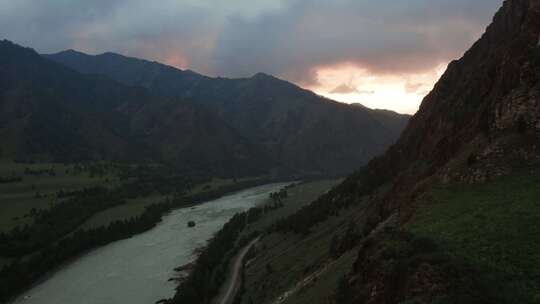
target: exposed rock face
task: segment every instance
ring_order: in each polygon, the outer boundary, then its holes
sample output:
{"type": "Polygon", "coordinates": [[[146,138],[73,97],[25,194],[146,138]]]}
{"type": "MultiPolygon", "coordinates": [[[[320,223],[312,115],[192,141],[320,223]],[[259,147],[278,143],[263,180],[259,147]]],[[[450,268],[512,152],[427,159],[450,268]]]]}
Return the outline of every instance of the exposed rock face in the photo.
{"type": "MultiPolygon", "coordinates": [[[[536,131],[540,131],[540,92],[538,86],[534,86],[530,87],[525,87],[514,91],[499,104],[496,107],[494,115],[494,123],[493,128],[497,130],[505,130],[515,128],[535,129],[536,131]]],[[[525,68],[529,69],[531,68],[528,64],[525,68]]],[[[529,77],[524,83],[530,81],[529,77]]],[[[538,75],[537,70],[534,75],[538,75]]]]}
{"type": "Polygon", "coordinates": [[[432,91],[424,100],[418,113],[414,116],[398,141],[382,158],[369,164],[372,171],[389,171],[384,175],[411,174],[427,176],[439,170],[477,137],[482,135],[489,141],[505,132],[520,129],[524,132],[534,129],[538,132],[540,125],[540,82],[540,48],[539,44],[540,30],[540,9],[538,0],[513,0],[505,2],[486,32],[460,60],[453,61],[432,91]],[[413,167],[420,163],[424,166],[422,172],[413,167]]]}

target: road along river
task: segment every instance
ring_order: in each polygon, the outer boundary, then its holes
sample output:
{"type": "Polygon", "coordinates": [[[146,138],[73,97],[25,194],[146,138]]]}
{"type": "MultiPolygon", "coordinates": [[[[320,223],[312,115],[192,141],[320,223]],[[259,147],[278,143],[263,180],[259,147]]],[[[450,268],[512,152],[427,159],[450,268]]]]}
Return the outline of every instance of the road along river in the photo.
{"type": "Polygon", "coordinates": [[[163,221],[151,230],[128,239],[115,242],[92,251],[68,264],[16,299],[11,303],[68,304],[112,304],[119,303],[142,304],[151,304],[161,299],[173,296],[176,283],[167,280],[175,275],[173,268],[189,263],[194,260],[194,250],[204,245],[235,213],[243,211],[262,203],[268,198],[269,193],[277,191],[288,183],[277,183],[251,188],[204,203],[200,204],[195,207],[175,210],[163,217],[163,221]],[[188,228],[188,221],[195,221],[196,227],[188,228]]]}

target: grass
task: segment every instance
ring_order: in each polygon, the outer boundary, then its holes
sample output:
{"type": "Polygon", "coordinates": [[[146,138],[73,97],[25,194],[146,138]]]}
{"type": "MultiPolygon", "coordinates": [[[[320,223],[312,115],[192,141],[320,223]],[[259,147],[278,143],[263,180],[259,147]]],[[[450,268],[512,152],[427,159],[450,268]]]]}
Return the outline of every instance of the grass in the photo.
{"type": "Polygon", "coordinates": [[[350,272],[353,264],[357,260],[358,251],[356,248],[349,251],[327,267],[327,269],[318,277],[303,288],[302,288],[297,292],[292,294],[284,303],[305,304],[324,303],[324,297],[321,295],[330,295],[337,287],[341,279],[350,272]]]}
{"type": "Polygon", "coordinates": [[[406,228],[415,234],[432,239],[452,255],[479,269],[489,280],[500,283],[503,287],[502,296],[510,302],[529,301],[540,294],[540,172],[525,171],[482,184],[470,185],[461,184],[440,186],[433,189],[413,220],[406,228]]]}
{"type": "MultiPolygon", "coordinates": [[[[329,248],[333,235],[343,233],[347,225],[346,214],[342,214],[338,217],[331,217],[313,229],[312,233],[305,237],[297,234],[287,234],[273,233],[263,238],[259,248],[260,252],[246,270],[246,293],[243,298],[243,303],[251,303],[248,301],[253,299],[253,303],[270,303],[298,283],[330,261],[329,248]],[[266,265],[270,265],[273,270],[270,274],[266,265]]],[[[326,289],[319,289],[315,291],[318,296],[331,294],[336,286],[331,285],[326,289]]],[[[286,303],[297,303],[292,300],[286,303]]]]}
{"type": "Polygon", "coordinates": [[[56,163],[25,164],[3,161],[0,164],[0,176],[4,177],[11,176],[17,176],[22,177],[22,181],[4,184],[0,184],[0,231],[8,231],[18,225],[30,224],[33,221],[31,217],[25,216],[33,208],[40,209],[47,208],[56,202],[55,193],[61,190],[70,191],[102,184],[109,184],[114,183],[115,177],[111,174],[100,176],[91,176],[86,172],[74,173],[73,166],[56,163]],[[46,170],[54,168],[55,176],[51,176],[47,174],[37,175],[29,175],[25,174],[26,167],[32,170],[46,170]],[[35,194],[39,192],[41,197],[37,198],[35,194]]]}

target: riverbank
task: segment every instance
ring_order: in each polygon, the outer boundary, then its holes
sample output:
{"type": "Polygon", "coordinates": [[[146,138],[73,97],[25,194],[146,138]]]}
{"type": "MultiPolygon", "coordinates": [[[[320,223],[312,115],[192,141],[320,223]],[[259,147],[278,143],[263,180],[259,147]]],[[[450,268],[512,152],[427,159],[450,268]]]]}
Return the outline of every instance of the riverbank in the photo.
{"type": "Polygon", "coordinates": [[[220,292],[216,298],[213,303],[216,304],[232,304],[240,289],[243,284],[243,275],[245,259],[249,252],[258,241],[261,237],[255,237],[249,244],[242,248],[239,252],[234,258],[231,264],[231,267],[228,279],[222,287],[220,292]]]}

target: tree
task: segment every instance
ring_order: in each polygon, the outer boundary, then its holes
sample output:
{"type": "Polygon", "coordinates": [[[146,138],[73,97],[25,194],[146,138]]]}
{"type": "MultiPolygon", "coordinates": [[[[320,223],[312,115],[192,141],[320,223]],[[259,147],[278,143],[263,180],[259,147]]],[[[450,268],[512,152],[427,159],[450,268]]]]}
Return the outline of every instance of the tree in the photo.
{"type": "Polygon", "coordinates": [[[339,237],[338,235],[334,235],[331,240],[330,243],[329,253],[331,257],[335,259],[339,257],[340,253],[339,252],[339,244],[340,242],[339,237]]]}

